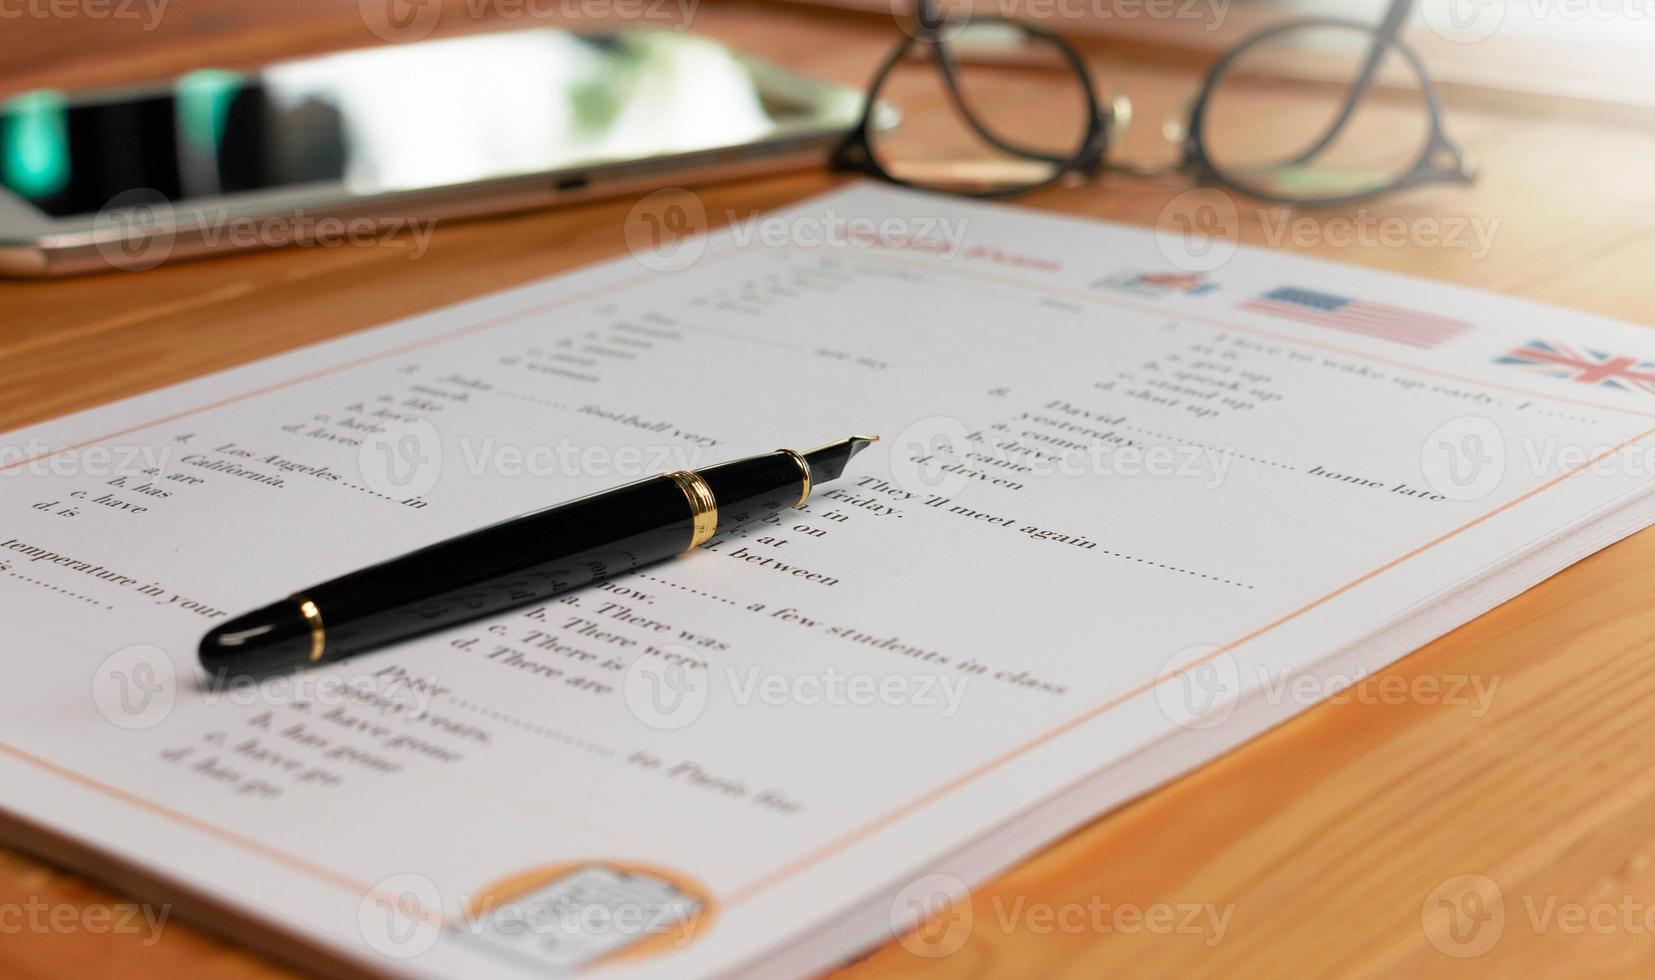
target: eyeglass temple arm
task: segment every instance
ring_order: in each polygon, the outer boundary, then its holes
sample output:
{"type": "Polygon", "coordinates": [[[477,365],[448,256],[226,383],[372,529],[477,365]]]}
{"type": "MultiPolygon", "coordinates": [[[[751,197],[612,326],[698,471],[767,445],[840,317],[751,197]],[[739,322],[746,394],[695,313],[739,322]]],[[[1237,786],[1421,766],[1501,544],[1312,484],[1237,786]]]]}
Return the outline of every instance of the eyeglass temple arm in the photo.
{"type": "Polygon", "coordinates": [[[1356,106],[1371,85],[1389,47],[1396,43],[1403,25],[1412,11],[1413,0],[1394,0],[1375,32],[1375,39],[1337,117],[1318,142],[1285,162],[1295,165],[1306,163],[1320,154],[1335,140],[1354,112],[1356,106]]]}

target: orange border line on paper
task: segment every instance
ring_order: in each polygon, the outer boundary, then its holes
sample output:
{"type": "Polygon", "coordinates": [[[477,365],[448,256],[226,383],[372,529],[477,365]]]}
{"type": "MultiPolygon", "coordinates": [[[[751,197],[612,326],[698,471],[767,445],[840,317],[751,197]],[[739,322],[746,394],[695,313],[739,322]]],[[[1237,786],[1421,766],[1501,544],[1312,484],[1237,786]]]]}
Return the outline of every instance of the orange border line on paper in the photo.
{"type": "MultiPolygon", "coordinates": [[[[754,897],[906,817],[959,788],[1177,676],[1291,622],[1393,568],[1481,524],[1588,469],[1601,460],[1654,434],[1651,428],[1477,518],[1443,534],[1255,630],[1166,676],[1128,691],[943,784],[904,805],[731,892],[723,904],[729,908],[754,897]]],[[[602,286],[326,368],[4,466],[2,472],[355,368],[440,344],[654,278],[656,272],[602,286]]],[[[53,763],[0,741],[0,753],[269,859],[314,878],[364,896],[373,894],[374,888],[309,861],[53,763]]],[[[1515,388],[1428,369],[1364,352],[1120,299],[1006,277],[972,273],[968,277],[1117,306],[1168,318],[1180,318],[1386,364],[1484,387],[1606,411],[1655,418],[1652,414],[1515,388]]],[[[870,252],[888,261],[935,271],[954,272],[870,252]]],[[[734,248],[709,258],[715,261],[751,252],[734,248]]]]}
{"type": "Polygon", "coordinates": [[[1126,692],[932,790],[901,807],[854,830],[779,869],[732,892],[723,902],[728,908],[753,897],[926,806],[961,787],[1162,684],[1297,619],[1345,593],[1528,500],[1595,465],[1599,461],[1654,434],[1655,428],[1651,428],[1483,515],[1445,533],[1259,628],[1168,674],[1126,692]]]}
{"type": "Polygon", "coordinates": [[[138,808],[272,860],[329,884],[335,885],[365,897],[375,891],[372,886],[358,882],[335,871],[177,810],[159,804],[122,789],[63,767],[4,742],[0,742],[0,753],[87,788],[130,804],[138,808]]]}

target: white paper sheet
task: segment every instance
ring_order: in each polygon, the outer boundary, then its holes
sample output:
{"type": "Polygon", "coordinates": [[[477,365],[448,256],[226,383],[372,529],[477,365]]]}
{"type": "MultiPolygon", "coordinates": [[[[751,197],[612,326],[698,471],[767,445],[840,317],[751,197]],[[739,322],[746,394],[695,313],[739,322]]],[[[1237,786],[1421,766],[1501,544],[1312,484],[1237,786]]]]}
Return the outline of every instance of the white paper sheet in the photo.
{"type": "Polygon", "coordinates": [[[1640,328],[1434,284],[1242,248],[1204,273],[1150,232],[862,186],[750,221],[674,252],[648,252],[45,424],[0,438],[0,604],[11,683],[0,687],[0,806],[28,825],[359,965],[410,976],[545,975],[586,963],[617,975],[678,976],[813,968],[914,922],[936,881],[979,877],[1098,809],[1170,777],[1373,671],[1429,637],[1499,600],[1508,564],[1543,552],[1557,568],[1571,527],[1591,527],[1594,549],[1643,525],[1655,401],[1655,345],[1640,328]],[[522,511],[645,475],[866,432],[885,438],[787,519],[597,589],[254,688],[205,685],[194,647],[214,623],[354,568],[522,511]],[[990,836],[1016,819],[1032,820],[1019,838],[990,836]]]}

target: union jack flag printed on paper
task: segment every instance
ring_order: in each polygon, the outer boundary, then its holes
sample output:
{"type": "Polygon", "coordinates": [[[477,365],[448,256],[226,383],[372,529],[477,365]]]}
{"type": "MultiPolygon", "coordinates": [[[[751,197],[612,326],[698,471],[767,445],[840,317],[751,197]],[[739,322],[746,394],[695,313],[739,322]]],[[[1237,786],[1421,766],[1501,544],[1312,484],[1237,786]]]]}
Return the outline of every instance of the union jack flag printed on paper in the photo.
{"type": "Polygon", "coordinates": [[[1294,287],[1282,287],[1239,304],[1240,309],[1295,321],[1373,337],[1420,348],[1434,348],[1471,330],[1471,323],[1398,307],[1294,287]]]}
{"type": "Polygon", "coordinates": [[[1535,341],[1496,359],[1495,363],[1520,366],[1537,373],[1585,384],[1628,390],[1637,389],[1655,394],[1655,362],[1576,347],[1553,341],[1535,341]]]}

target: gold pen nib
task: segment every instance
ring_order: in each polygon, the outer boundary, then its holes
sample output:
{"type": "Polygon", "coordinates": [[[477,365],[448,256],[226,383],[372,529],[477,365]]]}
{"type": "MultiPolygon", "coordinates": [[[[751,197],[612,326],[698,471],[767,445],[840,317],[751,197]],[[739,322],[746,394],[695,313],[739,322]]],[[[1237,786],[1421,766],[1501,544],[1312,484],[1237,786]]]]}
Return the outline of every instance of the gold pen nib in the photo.
{"type": "Polygon", "coordinates": [[[811,471],[812,482],[819,484],[839,478],[852,458],[872,443],[878,441],[879,437],[875,436],[854,436],[816,448],[802,454],[811,471]]]}

